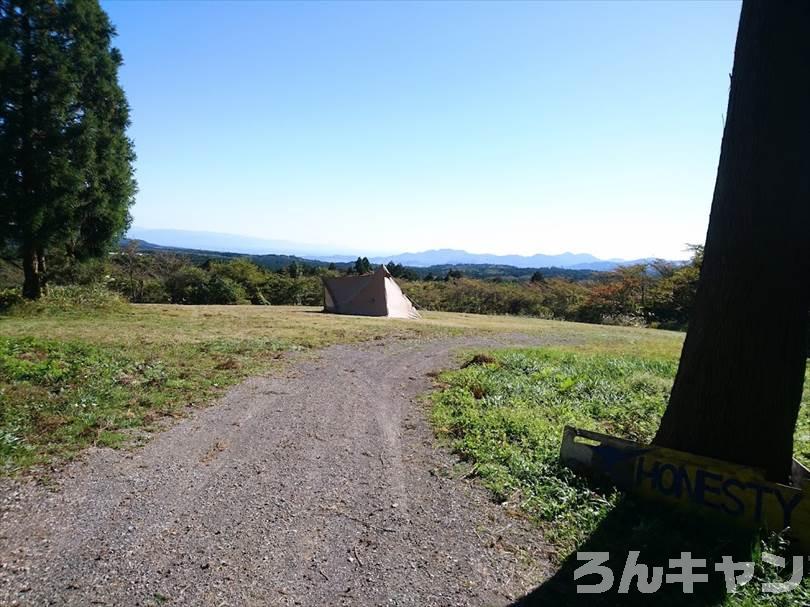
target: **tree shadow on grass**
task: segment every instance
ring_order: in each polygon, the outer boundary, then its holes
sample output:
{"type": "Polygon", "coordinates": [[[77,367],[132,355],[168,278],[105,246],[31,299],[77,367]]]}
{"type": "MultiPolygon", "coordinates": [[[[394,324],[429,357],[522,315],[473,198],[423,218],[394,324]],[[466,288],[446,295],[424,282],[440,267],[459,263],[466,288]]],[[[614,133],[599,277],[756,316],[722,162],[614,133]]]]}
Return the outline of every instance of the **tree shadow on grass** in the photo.
{"type": "Polygon", "coordinates": [[[577,606],[600,607],[614,606],[709,607],[721,605],[726,595],[725,581],[721,574],[714,571],[714,564],[721,561],[723,555],[731,556],[736,562],[751,560],[752,550],[756,541],[754,534],[711,521],[703,521],[641,503],[631,498],[625,498],[609,513],[587,540],[578,547],[579,552],[608,552],[611,558],[605,563],[613,572],[614,582],[610,590],[600,594],[577,594],[577,584],[592,585],[601,582],[600,575],[592,574],[574,581],[574,571],[586,562],[577,560],[577,552],[570,553],[556,573],[532,592],[515,602],[512,607],[547,606],[560,607],[577,606]],[[654,567],[663,567],[664,575],[677,572],[669,564],[669,559],[680,558],[682,552],[692,552],[692,558],[706,558],[706,567],[694,572],[709,574],[708,582],[695,584],[693,594],[685,594],[682,584],[662,583],[660,589],[650,595],[638,592],[638,578],[633,579],[629,594],[619,594],[618,589],[625,563],[631,550],[639,552],[638,563],[654,567]]]}

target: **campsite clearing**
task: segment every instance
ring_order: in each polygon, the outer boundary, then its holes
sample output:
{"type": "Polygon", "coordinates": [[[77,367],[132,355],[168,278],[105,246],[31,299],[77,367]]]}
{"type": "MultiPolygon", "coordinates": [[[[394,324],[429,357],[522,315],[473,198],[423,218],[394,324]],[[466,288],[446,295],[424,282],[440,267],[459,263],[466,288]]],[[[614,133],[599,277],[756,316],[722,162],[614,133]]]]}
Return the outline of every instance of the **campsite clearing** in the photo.
{"type": "Polygon", "coordinates": [[[407,339],[511,333],[542,336],[583,349],[658,356],[676,356],[683,336],[678,333],[539,320],[527,318],[428,312],[418,321],[324,314],[315,307],[131,305],[125,304],[107,309],[53,310],[43,305],[24,315],[0,316],[0,399],[4,413],[0,421],[0,473],[8,474],[41,463],[49,463],[72,456],[88,446],[116,446],[133,438],[132,429],[153,427],[169,417],[183,416],[192,407],[206,404],[237,380],[283,365],[286,351],[312,351],[335,343],[351,343],[384,338],[407,339]]]}
{"type": "Polygon", "coordinates": [[[549,572],[549,549],[534,524],[508,507],[498,506],[451,453],[436,444],[421,395],[430,389],[435,371],[457,365],[456,352],[484,348],[549,345],[592,352],[609,351],[669,358],[678,352],[681,335],[666,332],[513,318],[431,313],[419,322],[326,315],[313,308],[128,306],[113,309],[3,317],[1,324],[5,436],[21,437],[6,443],[5,460],[12,477],[0,480],[0,507],[2,511],[0,603],[40,604],[56,597],[64,604],[219,604],[227,599],[235,604],[380,604],[392,596],[402,605],[452,605],[505,604],[531,590],[549,572]],[[29,464],[56,463],[76,453],[82,457],[53,469],[29,464]],[[105,445],[132,445],[138,437],[145,439],[135,449],[107,449],[105,445]],[[141,427],[164,430],[148,435],[134,430],[141,427]],[[252,376],[225,393],[224,386],[252,376]]]}
{"type": "MultiPolygon", "coordinates": [[[[592,507],[560,511],[553,530],[527,519],[546,503],[521,474],[536,464],[551,474],[562,422],[573,419],[565,399],[576,399],[571,378],[586,378],[608,396],[617,390],[629,393],[628,406],[590,411],[587,401],[576,423],[616,430],[619,422],[647,437],[656,417],[638,408],[661,395],[678,355],[682,335],[663,331],[502,317],[428,312],[420,321],[325,315],[316,308],[140,306],[125,305],[113,308],[6,316],[0,321],[4,457],[8,477],[0,480],[0,507],[2,511],[0,603],[39,604],[58,597],[62,604],[265,604],[379,604],[395,596],[401,605],[502,605],[531,592],[529,601],[557,592],[556,582],[570,580],[570,560],[541,588],[564,554],[602,521],[619,521],[620,533],[608,526],[595,537],[629,537],[622,524],[635,521],[635,510],[609,508],[594,495],[592,507]],[[444,387],[434,409],[434,422],[469,463],[463,464],[435,440],[423,398],[437,370],[459,366],[459,353],[492,351],[515,365],[478,365],[441,376],[444,387]],[[450,409],[464,404],[464,391],[480,389],[496,397],[518,391],[498,419],[475,412],[485,401],[476,399],[457,416],[450,409]],[[540,390],[559,394],[558,417],[530,403],[540,390]],[[536,347],[527,363],[498,349],[536,347]],[[515,449],[503,451],[494,435],[509,430],[515,449]],[[496,504],[480,479],[506,504],[496,504]],[[532,464],[520,450],[533,445],[532,464]],[[501,466],[503,456],[522,465],[501,466]]],[[[545,487],[577,492],[564,478],[545,487]]]]}

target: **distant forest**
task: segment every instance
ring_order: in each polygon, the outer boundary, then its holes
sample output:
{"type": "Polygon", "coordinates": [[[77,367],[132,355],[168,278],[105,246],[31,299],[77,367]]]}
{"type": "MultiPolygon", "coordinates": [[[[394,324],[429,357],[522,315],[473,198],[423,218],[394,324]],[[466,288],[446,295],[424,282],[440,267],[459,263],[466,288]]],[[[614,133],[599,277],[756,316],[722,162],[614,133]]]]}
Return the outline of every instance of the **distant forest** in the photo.
{"type": "MultiPolygon", "coordinates": [[[[598,272],[592,270],[568,269],[555,267],[535,268],[525,268],[506,265],[476,264],[443,264],[426,267],[404,267],[399,264],[387,263],[389,269],[395,266],[404,269],[402,276],[410,280],[431,279],[444,276],[451,271],[461,272],[469,278],[509,278],[519,280],[528,280],[538,269],[548,278],[562,277],[572,280],[582,280],[593,278],[598,272]]],[[[199,265],[208,260],[223,260],[245,258],[262,267],[272,270],[286,269],[290,264],[344,271],[355,269],[357,262],[326,262],[294,256],[269,254],[263,255],[254,255],[239,253],[226,253],[213,251],[162,246],[138,240],[123,239],[121,243],[122,249],[133,243],[143,252],[173,253],[186,256],[194,263],[199,265]]]]}
{"type": "MultiPolygon", "coordinates": [[[[505,314],[599,323],[657,326],[671,328],[685,328],[696,288],[703,248],[694,247],[692,260],[685,264],[660,261],[619,268],[610,272],[553,268],[520,268],[496,265],[446,265],[415,269],[394,263],[387,266],[408,296],[420,309],[485,314],[505,314]]],[[[78,263],[52,254],[47,273],[47,285],[52,288],[68,285],[102,286],[135,303],[294,305],[323,305],[321,277],[363,273],[373,270],[367,258],[359,258],[353,263],[327,263],[280,255],[249,255],[162,247],[138,241],[123,241],[120,247],[105,258],[78,263]]],[[[11,306],[20,299],[21,269],[12,259],[0,264],[0,306],[11,306]]]]}

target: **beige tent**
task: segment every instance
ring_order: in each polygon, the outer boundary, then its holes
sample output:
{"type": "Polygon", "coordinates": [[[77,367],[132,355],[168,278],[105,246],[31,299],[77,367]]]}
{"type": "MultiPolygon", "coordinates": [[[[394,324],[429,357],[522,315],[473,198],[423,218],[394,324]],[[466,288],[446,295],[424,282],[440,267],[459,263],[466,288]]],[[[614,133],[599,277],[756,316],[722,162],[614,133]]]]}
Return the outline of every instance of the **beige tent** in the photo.
{"type": "Polygon", "coordinates": [[[403,293],[385,266],[381,265],[374,273],[357,276],[349,276],[323,279],[324,289],[325,311],[334,313],[373,316],[385,316],[397,318],[421,318],[410,300],[403,293]]]}

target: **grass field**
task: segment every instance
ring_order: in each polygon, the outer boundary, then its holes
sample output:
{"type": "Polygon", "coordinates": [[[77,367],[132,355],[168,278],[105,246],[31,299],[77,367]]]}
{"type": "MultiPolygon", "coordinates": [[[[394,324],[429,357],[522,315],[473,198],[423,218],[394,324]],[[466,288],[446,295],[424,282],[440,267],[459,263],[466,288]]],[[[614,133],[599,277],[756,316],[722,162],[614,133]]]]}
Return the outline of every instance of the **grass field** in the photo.
{"type": "MultiPolygon", "coordinates": [[[[480,478],[498,499],[534,517],[557,550],[559,570],[547,587],[572,580],[570,552],[577,548],[646,549],[653,560],[675,555],[682,548],[711,554],[740,540],[729,536],[726,543],[703,543],[704,530],[689,521],[670,519],[605,490],[595,489],[557,464],[562,427],[569,424],[645,441],[652,438],[675,373],[683,335],[664,331],[568,323],[525,318],[427,312],[419,322],[320,314],[318,308],[290,307],[132,305],[114,302],[100,306],[33,305],[0,317],[0,473],[15,474],[37,465],[66,460],[90,445],[113,447],[131,443],[140,435],[132,429],[150,429],[168,416],[181,416],[191,407],[204,405],[241,378],[283,365],[283,353],[377,338],[409,338],[496,333],[518,333],[542,336],[553,345],[542,349],[492,352],[495,362],[442,374],[431,414],[437,430],[470,465],[469,473],[480,478]]],[[[715,587],[693,605],[796,605],[809,598],[807,588],[766,601],[747,591],[729,598],[715,587]]],[[[810,419],[804,406],[796,436],[797,457],[810,463],[810,419]]],[[[670,604],[682,604],[682,595],[675,595],[670,604]]],[[[551,592],[548,604],[561,604],[551,592]]],[[[758,575],[774,577],[759,566],[758,575]]]]}
{"type": "Polygon", "coordinates": [[[238,306],[193,307],[119,304],[107,307],[57,310],[47,307],[28,309],[25,313],[0,316],[0,467],[7,474],[41,463],[72,456],[89,445],[115,446],[130,438],[126,429],[148,427],[166,416],[179,416],[187,406],[208,402],[228,386],[249,374],[262,372],[279,363],[282,352],[317,348],[335,343],[368,339],[383,335],[410,337],[443,331],[428,324],[381,322],[377,319],[326,318],[315,309],[238,306]]]}
{"type": "MultiPolygon", "coordinates": [[[[650,511],[608,489],[594,488],[559,464],[560,439],[566,424],[644,442],[651,442],[665,407],[677,366],[677,353],[667,353],[658,345],[646,353],[619,341],[608,344],[522,350],[489,352],[480,358],[485,362],[441,375],[442,388],[434,394],[433,421],[438,431],[471,466],[470,475],[479,477],[499,500],[530,514],[544,529],[544,534],[556,549],[561,572],[538,596],[539,605],[556,597],[553,585],[570,585],[577,563],[569,557],[576,550],[611,551],[625,558],[629,550],[642,550],[641,561],[666,566],[668,559],[678,557],[681,550],[689,550],[713,563],[735,546],[735,553],[745,557],[762,547],[756,538],[746,537],[730,529],[705,528],[686,518],[650,511]]],[[[715,579],[713,585],[704,587],[702,596],[685,604],[681,592],[657,594],[655,604],[744,605],[789,605],[810,604],[810,583],[786,595],[769,598],[758,593],[759,581],[732,597],[724,597],[722,580],[715,579]]],[[[810,464],[810,409],[804,401],[796,434],[796,456],[806,464],[810,464]]],[[[775,571],[759,565],[759,579],[776,579],[775,571]]],[[[614,594],[582,604],[611,604],[619,598],[614,594]]],[[[635,599],[620,604],[648,604],[648,596],[640,595],[635,599]]],[[[612,562],[618,580],[623,563],[612,562]]],[[[810,392],[810,384],[806,380],[805,400],[810,392]]]]}
{"type": "Polygon", "coordinates": [[[395,338],[494,332],[516,332],[548,335],[593,351],[620,349],[625,352],[645,352],[655,356],[671,356],[678,351],[681,337],[677,334],[637,329],[605,327],[510,317],[488,317],[463,314],[429,313],[419,322],[322,314],[316,307],[134,305],[101,301],[102,305],[36,304],[0,317],[0,470],[7,475],[37,464],[71,457],[89,445],[112,446],[131,441],[133,428],[147,428],[166,416],[182,415],[186,407],[210,402],[225,387],[250,374],[265,371],[278,364],[283,352],[314,349],[332,344],[366,340],[384,336],[395,338]]]}

